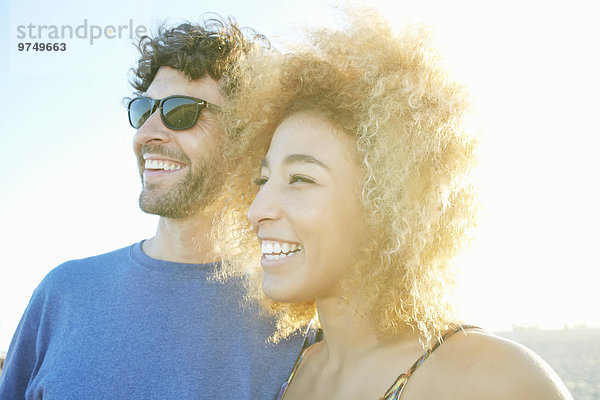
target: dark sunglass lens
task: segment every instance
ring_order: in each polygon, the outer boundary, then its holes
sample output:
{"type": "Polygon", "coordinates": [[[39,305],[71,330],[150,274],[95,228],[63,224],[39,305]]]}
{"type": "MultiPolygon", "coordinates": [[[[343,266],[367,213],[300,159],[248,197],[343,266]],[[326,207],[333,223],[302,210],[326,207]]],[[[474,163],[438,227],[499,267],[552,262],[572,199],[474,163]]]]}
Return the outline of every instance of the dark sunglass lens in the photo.
{"type": "Polygon", "coordinates": [[[162,106],[162,112],[165,125],[172,129],[179,129],[177,130],[187,129],[193,126],[197,120],[199,109],[197,102],[191,99],[174,97],[176,98],[170,98],[165,100],[162,106]]]}
{"type": "Polygon", "coordinates": [[[150,99],[142,98],[135,98],[129,105],[129,119],[130,123],[134,128],[139,129],[145,122],[149,118],[151,114],[152,103],[150,99]]]}

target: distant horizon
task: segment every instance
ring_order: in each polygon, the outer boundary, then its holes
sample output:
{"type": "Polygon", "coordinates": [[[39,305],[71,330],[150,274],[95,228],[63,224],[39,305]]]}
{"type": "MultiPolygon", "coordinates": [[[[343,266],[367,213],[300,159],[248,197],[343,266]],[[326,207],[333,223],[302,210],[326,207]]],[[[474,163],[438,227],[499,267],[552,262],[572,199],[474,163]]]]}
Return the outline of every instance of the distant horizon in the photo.
{"type": "Polygon", "coordinates": [[[600,326],[590,326],[583,324],[579,324],[572,326],[565,324],[562,328],[557,326],[555,327],[545,327],[534,324],[530,325],[524,325],[514,324],[511,330],[504,331],[502,330],[493,332],[504,332],[527,331],[553,331],[576,330],[596,330],[600,331],[600,326]]]}

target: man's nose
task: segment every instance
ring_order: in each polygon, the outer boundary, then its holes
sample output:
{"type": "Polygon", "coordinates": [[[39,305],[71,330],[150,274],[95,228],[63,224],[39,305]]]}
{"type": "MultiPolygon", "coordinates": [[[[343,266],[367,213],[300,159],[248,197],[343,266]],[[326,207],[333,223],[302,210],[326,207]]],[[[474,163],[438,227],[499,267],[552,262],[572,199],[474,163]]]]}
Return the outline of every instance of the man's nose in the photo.
{"type": "Polygon", "coordinates": [[[159,144],[168,142],[172,133],[170,129],[163,125],[160,115],[160,110],[156,109],[137,131],[134,137],[135,142],[142,144],[159,144]]]}

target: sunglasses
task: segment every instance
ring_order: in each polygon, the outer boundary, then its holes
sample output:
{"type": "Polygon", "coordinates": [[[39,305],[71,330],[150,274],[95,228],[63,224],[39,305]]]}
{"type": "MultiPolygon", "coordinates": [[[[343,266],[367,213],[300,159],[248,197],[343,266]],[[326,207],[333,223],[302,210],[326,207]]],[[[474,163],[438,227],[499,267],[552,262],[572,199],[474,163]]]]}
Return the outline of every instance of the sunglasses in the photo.
{"type": "Polygon", "coordinates": [[[159,109],[162,122],[167,128],[175,130],[183,130],[188,129],[195,125],[198,119],[200,113],[203,108],[208,108],[216,111],[220,110],[220,107],[204,100],[188,96],[179,95],[175,95],[159,99],[153,99],[146,97],[137,97],[130,100],[128,104],[128,115],[131,126],[138,130],[154,112],[159,109]]]}

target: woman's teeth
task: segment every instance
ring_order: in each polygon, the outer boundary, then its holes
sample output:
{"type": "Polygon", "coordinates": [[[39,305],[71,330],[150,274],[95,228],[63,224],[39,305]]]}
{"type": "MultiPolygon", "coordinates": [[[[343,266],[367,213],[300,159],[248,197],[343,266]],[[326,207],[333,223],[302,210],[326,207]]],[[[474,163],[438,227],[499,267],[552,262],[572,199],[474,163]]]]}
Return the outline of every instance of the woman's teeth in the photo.
{"type": "Polygon", "coordinates": [[[261,250],[266,259],[271,260],[276,260],[290,256],[300,252],[303,248],[301,244],[297,243],[292,244],[284,242],[263,242],[261,246],[261,250]]]}

